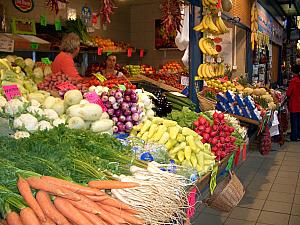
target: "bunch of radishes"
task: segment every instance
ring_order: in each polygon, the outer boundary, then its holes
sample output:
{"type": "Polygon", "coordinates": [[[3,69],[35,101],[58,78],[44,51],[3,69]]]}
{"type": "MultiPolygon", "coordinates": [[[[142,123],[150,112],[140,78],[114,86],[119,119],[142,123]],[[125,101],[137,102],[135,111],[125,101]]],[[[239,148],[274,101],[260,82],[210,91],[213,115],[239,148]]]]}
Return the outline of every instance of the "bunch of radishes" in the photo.
{"type": "Polygon", "coordinates": [[[235,144],[236,138],[230,135],[236,130],[232,126],[227,125],[223,113],[214,112],[212,120],[207,115],[203,114],[199,117],[197,121],[194,122],[195,130],[197,133],[203,137],[202,142],[205,143],[210,143],[212,147],[212,152],[217,156],[216,160],[220,160],[224,158],[231,152],[236,148],[235,144]]]}
{"type": "Polygon", "coordinates": [[[133,90],[128,89],[124,91],[122,90],[111,90],[108,92],[103,92],[101,95],[101,99],[107,109],[107,112],[112,120],[114,121],[114,128],[113,126],[114,133],[119,133],[130,132],[134,125],[138,125],[143,117],[143,110],[138,103],[138,97],[137,93],[133,90]]]}

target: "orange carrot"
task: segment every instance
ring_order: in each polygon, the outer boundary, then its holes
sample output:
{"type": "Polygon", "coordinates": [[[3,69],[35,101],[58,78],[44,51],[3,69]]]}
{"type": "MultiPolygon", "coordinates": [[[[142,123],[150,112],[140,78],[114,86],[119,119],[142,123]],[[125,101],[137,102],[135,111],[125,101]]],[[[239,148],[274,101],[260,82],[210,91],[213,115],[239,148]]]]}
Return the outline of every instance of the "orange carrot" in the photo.
{"type": "Polygon", "coordinates": [[[51,184],[48,183],[44,181],[37,177],[29,177],[31,178],[27,178],[27,181],[31,187],[38,190],[42,190],[53,194],[54,195],[66,198],[71,200],[78,201],[80,200],[80,196],[77,194],[62,187],[59,187],[55,185],[51,184]]]}
{"type": "Polygon", "coordinates": [[[91,222],[95,225],[105,225],[105,222],[98,216],[94,214],[83,211],[80,211],[86,218],[90,220],[90,222],[91,222]]]}
{"type": "Polygon", "coordinates": [[[56,197],[54,201],[54,204],[55,206],[61,214],[62,214],[68,219],[74,223],[78,225],[93,225],[84,215],[80,213],[78,209],[77,209],[67,200],[63,198],[57,197],[56,197]]]}
{"type": "Polygon", "coordinates": [[[56,225],[51,219],[47,217],[45,222],[42,222],[42,225],[56,225]]]}
{"type": "Polygon", "coordinates": [[[49,176],[42,176],[41,179],[44,180],[49,183],[52,184],[63,187],[72,191],[79,194],[95,196],[101,196],[105,194],[101,191],[97,189],[84,186],[61,179],[49,176]]]}
{"type": "Polygon", "coordinates": [[[33,196],[29,185],[27,181],[23,178],[20,175],[17,184],[18,189],[20,193],[23,197],[27,203],[28,205],[35,213],[41,221],[46,221],[46,218],[42,210],[36,200],[33,196]]]}
{"type": "Polygon", "coordinates": [[[6,216],[6,221],[8,225],[23,225],[23,224],[19,215],[15,212],[9,212],[6,216]]]}
{"type": "Polygon", "coordinates": [[[130,214],[137,215],[140,213],[136,210],[134,209],[126,209],[124,210],[130,214]]]}
{"type": "Polygon", "coordinates": [[[107,197],[109,196],[106,196],[105,192],[103,196],[98,196],[86,195],[86,197],[95,202],[99,202],[104,200],[109,198],[107,197]]]}
{"type": "Polygon", "coordinates": [[[139,186],[139,184],[131,182],[124,182],[108,180],[93,180],[95,181],[90,181],[88,184],[89,187],[100,189],[121,189],[130,188],[134,188],[139,186]]]}
{"type": "Polygon", "coordinates": [[[72,205],[78,209],[79,209],[86,212],[94,214],[100,214],[99,206],[94,202],[88,198],[82,195],[80,195],[81,200],[79,201],[75,201],[69,200],[69,201],[72,205]]]}
{"type": "Polygon", "coordinates": [[[52,220],[57,224],[62,225],[70,225],[70,224],[66,218],[56,209],[51,200],[47,192],[42,191],[38,191],[36,195],[36,199],[38,203],[47,217],[48,217],[52,220]]]}
{"type": "Polygon", "coordinates": [[[100,207],[106,211],[116,216],[120,217],[130,224],[138,224],[136,225],[144,224],[144,221],[140,219],[139,219],[123,210],[119,209],[103,204],[99,203],[100,207]]]}
{"type": "Polygon", "coordinates": [[[100,218],[110,225],[114,225],[127,223],[126,222],[126,221],[119,217],[112,214],[108,212],[103,209],[102,208],[100,203],[97,203],[99,207],[100,211],[101,209],[101,214],[99,216],[100,218]]]}
{"type": "Polygon", "coordinates": [[[128,210],[132,210],[132,208],[128,205],[117,200],[107,195],[108,197],[108,198],[102,201],[101,200],[101,204],[105,204],[119,209],[128,210]]]}
{"type": "Polygon", "coordinates": [[[24,225],[41,225],[40,221],[39,220],[34,212],[31,208],[27,207],[25,208],[23,208],[20,212],[20,217],[23,224],[24,225]]]}

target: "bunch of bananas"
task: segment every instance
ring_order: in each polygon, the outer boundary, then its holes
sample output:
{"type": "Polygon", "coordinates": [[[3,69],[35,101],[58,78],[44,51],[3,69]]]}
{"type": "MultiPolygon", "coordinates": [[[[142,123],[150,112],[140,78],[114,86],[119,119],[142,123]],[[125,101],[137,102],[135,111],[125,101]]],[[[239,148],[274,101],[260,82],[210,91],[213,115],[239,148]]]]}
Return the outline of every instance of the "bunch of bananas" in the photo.
{"type": "Polygon", "coordinates": [[[204,32],[206,31],[215,34],[223,34],[229,32],[229,31],[224,22],[222,18],[218,16],[215,23],[214,22],[212,16],[213,15],[205,15],[202,20],[198,25],[193,28],[196,31],[204,32]]]}
{"type": "Polygon", "coordinates": [[[204,8],[215,8],[217,6],[218,2],[218,0],[202,0],[202,4],[204,8]]]}
{"type": "Polygon", "coordinates": [[[225,72],[225,67],[223,63],[217,64],[207,63],[203,63],[205,64],[201,64],[198,68],[198,77],[195,78],[198,80],[205,80],[218,77],[224,76],[225,72]]]}
{"type": "Polygon", "coordinates": [[[209,38],[201,38],[199,41],[199,47],[202,52],[207,55],[214,56],[218,55],[218,53],[216,49],[215,48],[213,41],[209,38]]]}
{"type": "Polygon", "coordinates": [[[251,11],[251,36],[252,50],[254,50],[255,46],[255,42],[258,42],[258,32],[257,34],[258,30],[258,11],[256,3],[256,1],[255,1],[252,6],[251,11]]]}

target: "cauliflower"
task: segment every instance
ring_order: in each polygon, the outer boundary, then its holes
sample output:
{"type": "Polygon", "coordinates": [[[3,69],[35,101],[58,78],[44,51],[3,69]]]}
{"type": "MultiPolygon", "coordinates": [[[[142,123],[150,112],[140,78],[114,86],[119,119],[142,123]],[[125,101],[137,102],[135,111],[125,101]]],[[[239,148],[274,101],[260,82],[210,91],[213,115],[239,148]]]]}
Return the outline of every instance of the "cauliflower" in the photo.
{"type": "Polygon", "coordinates": [[[33,99],[30,101],[31,106],[33,106],[40,107],[41,105],[37,100],[33,99]]]}
{"type": "Polygon", "coordinates": [[[9,101],[8,101],[6,105],[5,106],[5,110],[4,110],[8,115],[13,116],[23,111],[24,109],[24,102],[23,102],[18,99],[13,99],[9,101]]]}
{"type": "Polygon", "coordinates": [[[44,121],[40,121],[38,124],[38,129],[42,131],[47,130],[53,129],[53,127],[48,121],[42,120],[44,121]]]}
{"type": "Polygon", "coordinates": [[[57,127],[62,124],[65,124],[66,122],[66,120],[62,118],[58,118],[53,121],[53,126],[57,127]]]}
{"type": "Polygon", "coordinates": [[[79,104],[83,105],[84,104],[89,104],[90,102],[88,100],[84,99],[82,100],[81,100],[79,104]]]}
{"type": "Polygon", "coordinates": [[[43,113],[43,114],[46,118],[50,120],[54,120],[60,117],[58,116],[57,112],[52,109],[45,109],[43,113]]]}
{"type": "Polygon", "coordinates": [[[25,131],[18,131],[12,136],[16,139],[26,138],[30,137],[30,133],[25,131]]]}
{"type": "Polygon", "coordinates": [[[6,97],[0,96],[0,108],[4,107],[7,103],[7,100],[4,98],[6,97]]]}
{"type": "Polygon", "coordinates": [[[28,114],[23,114],[20,116],[14,119],[13,125],[15,129],[19,129],[24,128],[28,131],[31,132],[36,131],[38,127],[38,122],[37,118],[36,118],[30,114],[26,113],[28,114]]]}
{"type": "Polygon", "coordinates": [[[43,114],[44,114],[42,109],[36,106],[29,106],[27,109],[28,112],[34,115],[43,116],[43,114]]]}

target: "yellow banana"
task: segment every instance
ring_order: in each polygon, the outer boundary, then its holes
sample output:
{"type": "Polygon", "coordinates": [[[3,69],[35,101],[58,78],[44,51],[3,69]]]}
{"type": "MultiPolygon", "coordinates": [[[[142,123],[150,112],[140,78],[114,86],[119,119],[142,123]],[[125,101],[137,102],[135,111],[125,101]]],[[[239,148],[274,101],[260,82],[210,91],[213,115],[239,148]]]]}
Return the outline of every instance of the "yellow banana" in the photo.
{"type": "Polygon", "coordinates": [[[196,30],[194,31],[200,31],[204,29],[203,24],[202,22],[200,23],[192,29],[196,30]]]}
{"type": "Polygon", "coordinates": [[[201,71],[201,73],[203,77],[207,77],[206,72],[206,64],[202,64],[201,71]]]}
{"type": "Polygon", "coordinates": [[[204,29],[207,30],[209,27],[207,21],[208,17],[206,14],[203,18],[202,22],[203,24],[204,29]]]}
{"type": "Polygon", "coordinates": [[[202,71],[203,64],[200,64],[198,68],[198,72],[197,70],[198,74],[199,77],[203,76],[202,71]]]}
{"type": "Polygon", "coordinates": [[[214,32],[216,33],[220,32],[218,28],[214,23],[212,19],[212,17],[210,14],[208,17],[208,21],[209,29],[214,32]]]}
{"type": "Polygon", "coordinates": [[[218,3],[218,0],[206,0],[210,3],[208,4],[215,5],[218,3]]]}
{"type": "Polygon", "coordinates": [[[205,38],[201,38],[199,41],[199,46],[200,50],[204,53],[202,54],[207,54],[206,48],[204,47],[205,43],[205,38]]]}
{"type": "Polygon", "coordinates": [[[217,18],[217,19],[222,32],[222,33],[226,33],[229,32],[229,31],[224,22],[222,18],[220,17],[217,18]]]}

